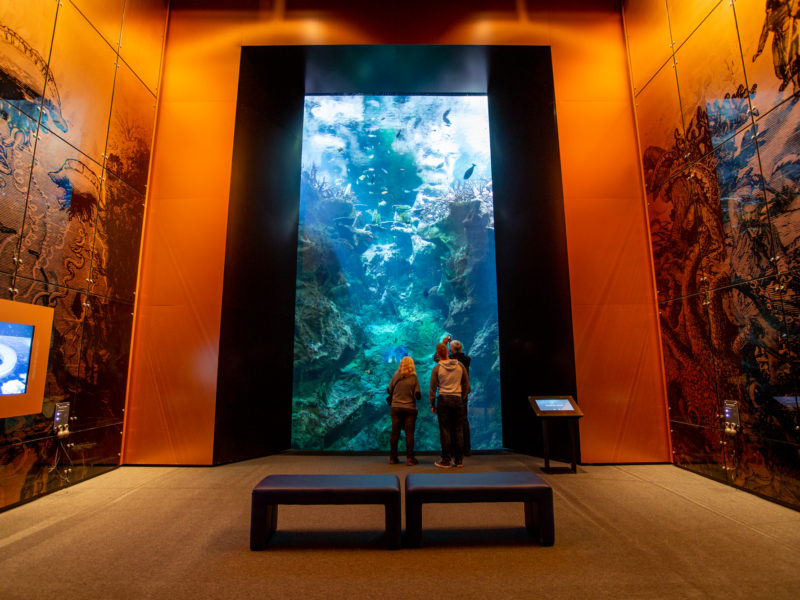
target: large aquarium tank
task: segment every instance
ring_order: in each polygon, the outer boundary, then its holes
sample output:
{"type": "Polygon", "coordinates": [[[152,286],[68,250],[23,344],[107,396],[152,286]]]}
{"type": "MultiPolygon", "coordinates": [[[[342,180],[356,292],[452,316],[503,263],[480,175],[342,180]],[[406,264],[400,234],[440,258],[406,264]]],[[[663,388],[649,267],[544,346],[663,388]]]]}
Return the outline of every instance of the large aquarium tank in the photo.
{"type": "Polygon", "coordinates": [[[414,359],[422,393],[414,443],[418,451],[440,450],[438,425],[427,400],[435,347],[447,333],[463,343],[465,353],[471,356],[469,415],[473,450],[502,448],[493,198],[487,97],[483,95],[413,96],[321,95],[305,97],[303,130],[296,291],[293,381],[292,449],[303,450],[348,451],[388,451],[391,426],[385,390],[403,355],[414,359]]]}

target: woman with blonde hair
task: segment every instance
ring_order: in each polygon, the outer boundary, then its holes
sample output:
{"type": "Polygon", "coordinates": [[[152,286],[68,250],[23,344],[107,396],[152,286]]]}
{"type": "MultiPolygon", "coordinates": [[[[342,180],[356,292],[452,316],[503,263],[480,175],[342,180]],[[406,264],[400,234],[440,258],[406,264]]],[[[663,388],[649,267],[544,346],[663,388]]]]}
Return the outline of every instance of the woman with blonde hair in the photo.
{"type": "Polygon", "coordinates": [[[406,465],[411,466],[418,464],[414,454],[414,433],[417,414],[416,401],[421,398],[421,392],[416,374],[414,362],[411,357],[406,356],[401,359],[400,364],[387,389],[388,394],[391,395],[391,414],[392,430],[390,440],[390,464],[398,464],[398,445],[401,429],[405,432],[406,452],[406,465]]]}

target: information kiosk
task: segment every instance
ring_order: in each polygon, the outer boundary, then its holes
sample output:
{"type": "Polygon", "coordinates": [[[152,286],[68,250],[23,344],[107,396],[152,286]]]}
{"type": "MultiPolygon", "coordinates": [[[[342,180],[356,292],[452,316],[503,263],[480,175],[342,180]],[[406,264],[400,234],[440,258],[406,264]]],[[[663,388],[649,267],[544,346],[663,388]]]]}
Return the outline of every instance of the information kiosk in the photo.
{"type": "Polygon", "coordinates": [[[556,420],[567,420],[570,432],[571,464],[570,472],[577,473],[577,455],[578,419],[585,415],[571,396],[553,396],[530,396],[529,401],[537,417],[541,419],[542,425],[544,456],[545,463],[543,471],[550,473],[559,471],[550,468],[549,451],[549,445],[550,423],[556,420]]]}

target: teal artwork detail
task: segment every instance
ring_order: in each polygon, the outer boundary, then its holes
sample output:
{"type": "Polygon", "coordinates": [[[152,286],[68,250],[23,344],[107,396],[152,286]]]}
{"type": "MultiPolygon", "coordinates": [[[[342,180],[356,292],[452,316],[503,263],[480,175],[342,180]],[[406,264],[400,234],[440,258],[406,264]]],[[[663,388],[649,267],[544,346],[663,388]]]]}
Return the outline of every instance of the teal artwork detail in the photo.
{"type": "Polygon", "coordinates": [[[447,333],[462,342],[465,354],[471,355],[469,417],[473,450],[502,448],[493,196],[487,96],[307,96],[305,100],[299,211],[293,381],[292,448],[300,450],[357,451],[388,451],[391,425],[385,399],[387,385],[404,355],[414,359],[423,397],[419,404],[415,444],[417,451],[440,450],[437,417],[430,412],[427,394],[435,347],[447,333]]]}

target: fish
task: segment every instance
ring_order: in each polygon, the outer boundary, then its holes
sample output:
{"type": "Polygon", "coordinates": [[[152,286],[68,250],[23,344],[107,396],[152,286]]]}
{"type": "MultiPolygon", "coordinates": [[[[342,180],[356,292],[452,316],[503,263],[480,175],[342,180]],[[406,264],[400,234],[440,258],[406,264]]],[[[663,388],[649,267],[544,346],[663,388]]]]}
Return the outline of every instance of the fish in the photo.
{"type": "Polygon", "coordinates": [[[444,122],[447,126],[451,126],[451,122],[448,118],[448,116],[451,111],[451,109],[449,109],[444,112],[443,117],[442,117],[444,122]]]}
{"type": "Polygon", "coordinates": [[[464,174],[463,177],[464,180],[469,179],[472,175],[474,171],[474,169],[476,165],[477,164],[473,163],[472,166],[467,169],[464,174]]]}
{"type": "Polygon", "coordinates": [[[403,357],[408,355],[407,348],[406,344],[401,344],[401,345],[388,348],[384,350],[383,355],[386,363],[399,363],[403,357]]]}

